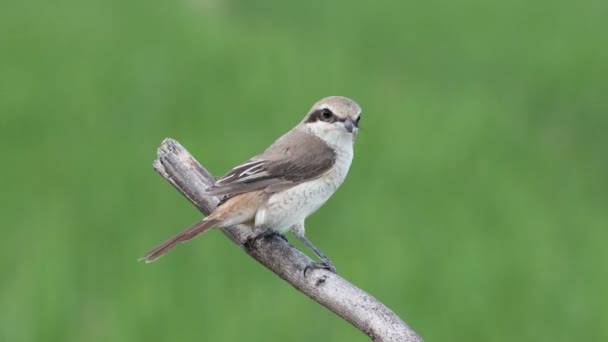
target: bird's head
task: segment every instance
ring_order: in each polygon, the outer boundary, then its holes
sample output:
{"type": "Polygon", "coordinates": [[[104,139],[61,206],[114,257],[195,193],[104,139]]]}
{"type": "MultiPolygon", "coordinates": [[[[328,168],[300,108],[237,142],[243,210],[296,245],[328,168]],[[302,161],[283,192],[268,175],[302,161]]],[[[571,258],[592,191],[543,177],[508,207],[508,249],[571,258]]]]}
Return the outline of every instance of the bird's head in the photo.
{"type": "Polygon", "coordinates": [[[330,145],[341,145],[347,142],[353,143],[358,132],[358,128],[361,115],[361,109],[359,105],[351,99],[340,96],[330,96],[322,99],[315,103],[304,119],[302,123],[312,133],[322,139],[330,145]]]}

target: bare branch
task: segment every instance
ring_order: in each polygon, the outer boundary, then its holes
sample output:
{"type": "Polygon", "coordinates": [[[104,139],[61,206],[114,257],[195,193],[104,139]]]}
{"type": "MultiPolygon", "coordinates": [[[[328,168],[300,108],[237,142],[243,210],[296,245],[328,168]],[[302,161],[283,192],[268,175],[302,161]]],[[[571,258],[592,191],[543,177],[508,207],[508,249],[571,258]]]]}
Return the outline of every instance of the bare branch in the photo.
{"type": "MultiPolygon", "coordinates": [[[[313,269],[304,277],[304,270],[313,260],[279,237],[272,236],[253,242],[251,228],[243,224],[221,230],[248,254],[294,287],[341,317],[369,336],[374,341],[395,341],[422,342],[421,338],[393,312],[382,303],[338,275],[323,269],[313,269]]],[[[158,150],[158,158],[154,163],[154,169],[166,179],[181,193],[204,214],[209,214],[217,205],[218,199],[205,193],[206,189],[214,183],[215,178],[205,169],[175,140],[165,139],[158,150]]]]}

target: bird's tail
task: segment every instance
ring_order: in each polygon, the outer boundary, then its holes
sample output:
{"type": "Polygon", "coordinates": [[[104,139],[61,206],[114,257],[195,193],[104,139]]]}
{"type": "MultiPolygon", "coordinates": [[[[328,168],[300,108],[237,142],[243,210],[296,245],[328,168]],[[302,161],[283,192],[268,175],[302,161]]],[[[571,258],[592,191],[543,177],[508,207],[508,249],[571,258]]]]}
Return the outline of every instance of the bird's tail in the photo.
{"type": "Polygon", "coordinates": [[[198,235],[203,233],[208,230],[216,226],[219,222],[219,220],[213,219],[204,219],[187,229],[179,233],[156,247],[148,252],[138,260],[148,263],[152,262],[156,260],[162,256],[179,243],[184,242],[190,240],[198,235]]]}

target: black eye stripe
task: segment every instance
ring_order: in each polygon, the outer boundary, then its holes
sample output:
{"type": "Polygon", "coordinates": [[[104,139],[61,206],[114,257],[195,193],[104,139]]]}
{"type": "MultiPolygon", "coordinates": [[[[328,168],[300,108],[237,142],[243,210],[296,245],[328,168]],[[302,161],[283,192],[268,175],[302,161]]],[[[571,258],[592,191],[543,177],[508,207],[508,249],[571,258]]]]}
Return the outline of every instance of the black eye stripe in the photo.
{"type": "MultiPolygon", "coordinates": [[[[324,118],[323,113],[326,109],[319,109],[310,114],[306,121],[304,122],[308,123],[312,123],[318,121],[322,121],[330,123],[337,122],[343,122],[347,119],[345,118],[339,118],[334,115],[333,114],[329,120],[324,118]]],[[[359,116],[353,121],[356,127],[358,128],[361,117],[361,115],[357,115],[359,116]]]]}
{"type": "Polygon", "coordinates": [[[310,123],[318,121],[322,121],[332,123],[338,121],[337,117],[331,113],[331,111],[325,108],[321,109],[316,110],[310,114],[308,118],[305,122],[310,123]],[[323,114],[328,112],[332,114],[330,118],[325,118],[323,114]]]}

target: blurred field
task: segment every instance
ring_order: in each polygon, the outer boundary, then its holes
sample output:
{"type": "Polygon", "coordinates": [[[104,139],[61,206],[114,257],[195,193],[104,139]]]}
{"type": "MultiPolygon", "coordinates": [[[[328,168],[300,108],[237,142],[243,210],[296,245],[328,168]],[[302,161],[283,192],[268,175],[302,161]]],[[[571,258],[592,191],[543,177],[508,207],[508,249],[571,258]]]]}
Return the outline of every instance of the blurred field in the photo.
{"type": "Polygon", "coordinates": [[[184,1],[8,1],[0,9],[0,154],[2,161],[0,202],[3,238],[0,243],[0,341],[365,341],[366,337],[265,270],[215,231],[177,249],[157,263],[146,265],[135,261],[147,249],[200,218],[196,210],[150,168],[158,145],[165,136],[177,139],[216,175],[257,153],[298,122],[315,100],[328,95],[345,95],[358,100],[364,111],[354,164],[342,189],[307,224],[307,236],[331,257],[342,274],[386,303],[428,341],[608,341],[608,136],[608,51],[605,1],[504,1],[322,2],[188,0],[184,1]]]}

